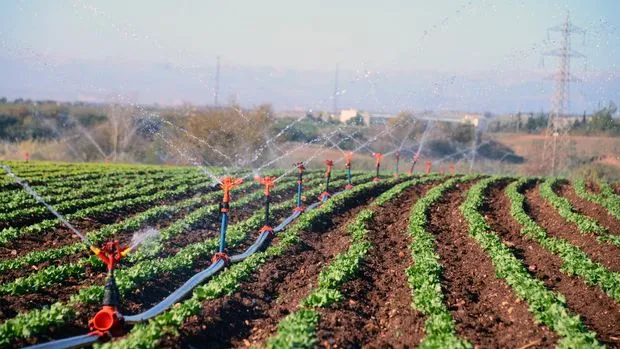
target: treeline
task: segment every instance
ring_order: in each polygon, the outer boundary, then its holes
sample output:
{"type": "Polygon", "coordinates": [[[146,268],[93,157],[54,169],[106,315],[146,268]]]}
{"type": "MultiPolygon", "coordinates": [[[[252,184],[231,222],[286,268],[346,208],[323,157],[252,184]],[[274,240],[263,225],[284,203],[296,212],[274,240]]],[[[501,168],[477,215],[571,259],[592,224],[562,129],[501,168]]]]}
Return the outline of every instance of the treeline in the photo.
{"type": "MultiPolygon", "coordinates": [[[[612,102],[589,115],[585,114],[579,116],[569,116],[565,117],[569,123],[571,134],[592,136],[597,135],[620,136],[620,118],[616,117],[618,111],[617,106],[612,102]]],[[[508,120],[504,119],[489,122],[488,130],[491,132],[517,132],[534,134],[543,132],[547,127],[549,120],[549,113],[540,112],[536,114],[532,113],[517,113],[508,120]]]]}

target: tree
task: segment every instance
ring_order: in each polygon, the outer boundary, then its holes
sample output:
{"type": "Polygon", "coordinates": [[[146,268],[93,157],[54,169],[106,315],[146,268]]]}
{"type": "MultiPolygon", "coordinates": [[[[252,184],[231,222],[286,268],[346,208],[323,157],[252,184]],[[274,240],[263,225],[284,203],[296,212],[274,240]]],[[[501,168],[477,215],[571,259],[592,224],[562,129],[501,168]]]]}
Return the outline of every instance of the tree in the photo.
{"type": "Polygon", "coordinates": [[[6,97],[2,97],[1,99],[0,97],[0,104],[5,104],[7,103],[7,99],[6,97]]]}
{"type": "Polygon", "coordinates": [[[617,106],[613,102],[609,102],[609,104],[594,113],[588,125],[588,130],[598,132],[609,132],[620,131],[620,127],[616,121],[614,120],[613,115],[618,111],[617,106]]]}
{"type": "Polygon", "coordinates": [[[356,116],[346,121],[346,125],[364,126],[364,121],[361,115],[358,113],[356,116]]]}

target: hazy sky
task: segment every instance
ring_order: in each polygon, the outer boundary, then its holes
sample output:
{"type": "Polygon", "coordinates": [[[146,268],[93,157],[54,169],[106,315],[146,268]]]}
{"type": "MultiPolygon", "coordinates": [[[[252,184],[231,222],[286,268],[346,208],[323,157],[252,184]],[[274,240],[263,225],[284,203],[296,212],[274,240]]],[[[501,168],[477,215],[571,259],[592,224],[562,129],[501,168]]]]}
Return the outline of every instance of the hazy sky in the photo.
{"type": "Polygon", "coordinates": [[[333,86],[333,71],[338,62],[342,71],[342,102],[352,106],[358,102],[370,109],[392,109],[400,102],[402,108],[444,107],[453,109],[474,108],[501,109],[506,101],[491,105],[475,104],[458,96],[500,99],[495,88],[485,91],[483,86],[498,85],[507,89],[503,96],[512,108],[539,109],[547,105],[552,85],[541,78],[552,73],[557,61],[550,58],[541,61],[541,55],[557,36],[546,42],[548,27],[563,22],[568,8],[575,24],[589,31],[584,44],[582,37],[574,37],[573,48],[587,54],[588,61],[573,61],[574,72],[584,78],[583,86],[573,88],[577,109],[588,108],[602,100],[614,99],[620,103],[618,64],[620,55],[620,32],[616,24],[620,1],[544,1],[536,0],[484,1],[430,0],[411,1],[324,0],[308,1],[273,0],[255,1],[165,1],[143,0],[1,1],[0,6],[0,61],[0,74],[11,74],[12,80],[0,79],[0,94],[71,99],[90,94],[98,87],[108,92],[135,93],[141,102],[175,103],[182,99],[204,104],[210,101],[202,97],[213,93],[213,67],[216,55],[222,58],[221,101],[234,96],[242,103],[272,102],[279,108],[328,108],[333,86]],[[536,84],[535,93],[529,87],[536,84]]]}

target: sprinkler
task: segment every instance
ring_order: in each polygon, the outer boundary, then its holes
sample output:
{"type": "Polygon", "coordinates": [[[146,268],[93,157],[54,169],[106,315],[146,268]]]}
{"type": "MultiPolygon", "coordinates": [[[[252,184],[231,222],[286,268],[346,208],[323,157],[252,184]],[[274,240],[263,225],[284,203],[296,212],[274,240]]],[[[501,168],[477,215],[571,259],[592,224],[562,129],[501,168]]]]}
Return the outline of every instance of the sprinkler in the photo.
{"type": "Polygon", "coordinates": [[[380,169],[381,159],[383,158],[383,154],[377,152],[372,154],[375,157],[376,161],[376,174],[374,178],[373,177],[373,181],[380,181],[379,173],[380,169]]]}
{"type": "Polygon", "coordinates": [[[431,163],[432,165],[431,161],[427,161],[425,162],[426,170],[426,174],[429,174],[431,171],[431,163]]]}
{"type": "Polygon", "coordinates": [[[29,152],[25,152],[24,154],[24,158],[25,162],[29,162],[30,158],[30,154],[29,152]]]}
{"type": "Polygon", "coordinates": [[[345,187],[345,189],[349,189],[353,188],[353,186],[351,180],[351,161],[353,154],[352,152],[347,152],[345,155],[345,159],[346,163],[345,165],[347,172],[347,184],[345,187]]]}
{"type": "Polygon", "coordinates": [[[230,192],[233,188],[238,186],[243,182],[243,178],[235,178],[228,176],[221,178],[221,188],[224,192],[223,200],[220,205],[220,211],[222,215],[220,237],[220,242],[219,251],[212,257],[212,262],[216,262],[217,260],[221,259],[228,263],[229,259],[228,255],[224,251],[225,247],[226,233],[228,222],[229,206],[230,196],[230,192]]]}
{"type": "Polygon", "coordinates": [[[325,164],[327,165],[327,169],[325,173],[326,182],[325,183],[325,189],[323,193],[319,196],[319,200],[322,202],[326,201],[329,197],[330,196],[329,191],[329,185],[331,177],[331,170],[333,166],[334,162],[331,160],[325,160],[325,164]]]}
{"type": "Polygon", "coordinates": [[[454,175],[455,171],[455,166],[453,162],[452,161],[449,165],[449,173],[452,175],[454,175]]]}
{"type": "Polygon", "coordinates": [[[394,173],[395,178],[398,178],[399,176],[399,165],[400,153],[398,150],[395,154],[395,175],[394,173]]]}
{"type": "Polygon", "coordinates": [[[420,155],[420,152],[418,152],[413,156],[412,163],[411,167],[409,171],[409,175],[412,175],[414,170],[414,168],[416,164],[419,159],[420,155]]]}
{"type": "Polygon", "coordinates": [[[119,261],[124,257],[132,250],[128,247],[122,249],[117,241],[109,241],[100,249],[91,245],[90,250],[107,266],[107,276],[104,288],[104,296],[102,304],[102,309],[88,322],[91,334],[100,337],[106,336],[110,337],[117,336],[122,334],[123,317],[118,311],[118,307],[120,303],[120,297],[114,274],[114,270],[119,261]]]}
{"type": "Polygon", "coordinates": [[[264,226],[260,230],[261,233],[268,231],[269,232],[274,232],[270,224],[269,214],[270,198],[270,189],[275,187],[275,182],[276,176],[272,177],[266,176],[265,177],[255,176],[255,180],[264,185],[265,187],[265,211],[264,226]]]}
{"type": "Polygon", "coordinates": [[[303,172],[305,169],[303,162],[297,162],[293,165],[298,169],[297,180],[297,205],[294,209],[294,211],[304,212],[304,209],[302,206],[302,200],[303,178],[303,172]]]}

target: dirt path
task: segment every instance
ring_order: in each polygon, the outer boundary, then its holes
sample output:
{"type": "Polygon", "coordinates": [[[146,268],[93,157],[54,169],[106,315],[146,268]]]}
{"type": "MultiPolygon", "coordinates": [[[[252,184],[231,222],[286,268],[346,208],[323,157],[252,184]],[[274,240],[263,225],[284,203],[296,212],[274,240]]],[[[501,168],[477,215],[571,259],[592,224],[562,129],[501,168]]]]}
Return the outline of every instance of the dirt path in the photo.
{"type": "Polygon", "coordinates": [[[456,322],[457,334],[469,340],[473,344],[481,347],[516,348],[537,341],[539,347],[552,347],[556,341],[556,336],[545,327],[535,323],[533,316],[529,313],[527,304],[518,300],[511,288],[495,276],[495,270],[489,257],[469,235],[466,221],[459,211],[459,207],[463,202],[470,184],[466,184],[444,196],[439,203],[431,208],[429,229],[437,238],[437,249],[444,271],[442,275],[442,288],[446,297],[445,301],[456,322]]]}
{"type": "Polygon", "coordinates": [[[620,347],[620,341],[611,339],[620,335],[620,306],[612,299],[602,292],[599,287],[586,285],[582,279],[577,277],[570,277],[560,271],[562,264],[562,259],[542,247],[535,241],[525,237],[520,233],[522,226],[510,216],[510,202],[503,192],[503,187],[493,187],[487,198],[484,213],[490,226],[523,262],[527,265],[531,275],[542,281],[550,290],[560,293],[565,297],[570,310],[579,315],[588,328],[598,333],[600,340],[611,347],[620,347]]]}
{"type": "Polygon", "coordinates": [[[410,241],[407,234],[409,213],[414,203],[431,187],[427,185],[409,189],[385,207],[375,209],[376,214],[367,236],[372,245],[356,279],[345,283],[341,289],[344,300],[331,308],[320,310],[321,316],[318,329],[319,346],[340,348],[357,347],[407,347],[419,343],[423,335],[423,315],[411,307],[411,291],[408,285],[406,270],[412,263],[411,254],[409,250],[410,241]]]}
{"type": "Polygon", "coordinates": [[[526,211],[534,221],[546,230],[549,235],[565,239],[582,250],[594,261],[600,263],[612,271],[616,272],[620,271],[620,248],[607,243],[598,243],[595,235],[589,234],[582,234],[579,230],[576,224],[568,222],[562,217],[559,214],[553,206],[545,201],[540,195],[538,187],[533,184],[526,188],[524,194],[526,198],[526,211]]]}
{"type": "Polygon", "coordinates": [[[577,212],[596,221],[603,227],[607,229],[609,234],[614,235],[620,235],[620,221],[611,216],[606,208],[600,205],[581,198],[576,194],[574,189],[569,183],[563,183],[557,187],[555,191],[559,195],[566,198],[571,204],[577,212]]]}

